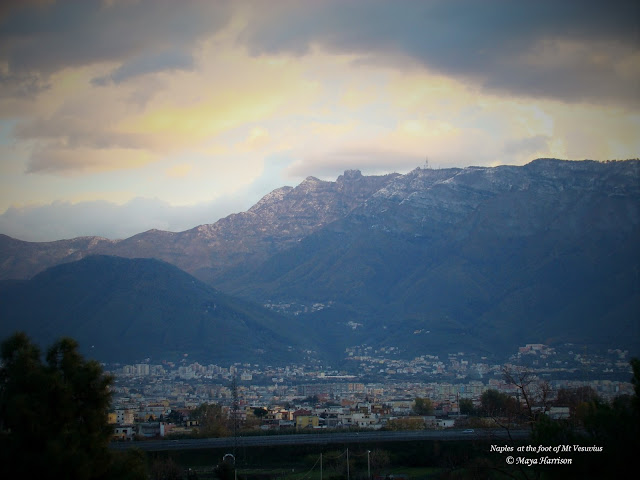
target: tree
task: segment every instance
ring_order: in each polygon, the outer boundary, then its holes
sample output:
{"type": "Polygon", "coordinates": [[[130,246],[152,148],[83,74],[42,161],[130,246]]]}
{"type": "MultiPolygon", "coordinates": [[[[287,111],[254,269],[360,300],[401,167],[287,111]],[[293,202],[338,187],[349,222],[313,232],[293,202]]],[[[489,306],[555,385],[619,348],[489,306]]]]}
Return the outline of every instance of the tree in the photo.
{"type": "Polygon", "coordinates": [[[136,480],[147,479],[147,464],[144,452],[134,447],[123,452],[113,452],[113,460],[111,465],[109,478],[120,480],[136,480]]]}
{"type": "Polygon", "coordinates": [[[481,394],[481,410],[486,416],[497,417],[507,416],[511,417],[518,411],[518,405],[515,399],[506,394],[494,389],[490,389],[481,394]]]}
{"type": "Polygon", "coordinates": [[[581,386],[573,389],[567,388],[560,388],[558,391],[555,404],[559,406],[566,406],[571,407],[572,411],[578,405],[583,402],[590,402],[598,399],[597,392],[590,386],[581,386]]]}
{"type": "Polygon", "coordinates": [[[5,472],[25,478],[58,478],[81,479],[108,478],[114,473],[114,457],[108,447],[113,431],[107,420],[111,397],[110,388],[112,377],[104,374],[100,365],[92,360],[86,361],[78,352],[77,342],[67,337],[54,343],[47,352],[45,364],[42,360],[40,351],[24,333],[16,333],[1,344],[0,351],[2,366],[0,370],[0,460],[5,472]]]}
{"type": "MultiPolygon", "coordinates": [[[[636,456],[637,445],[640,434],[640,411],[636,406],[640,400],[640,362],[635,358],[630,361],[633,372],[632,383],[636,386],[635,395],[631,397],[625,395],[617,397],[610,403],[605,402],[592,392],[584,390],[580,398],[586,399],[576,406],[577,425],[570,422],[549,420],[544,414],[537,419],[531,438],[531,445],[572,445],[595,446],[603,449],[596,455],[582,455],[572,468],[573,478],[605,478],[636,456]],[[589,399],[586,394],[592,394],[589,399]]],[[[566,478],[566,473],[554,468],[549,468],[545,470],[545,478],[566,478]]]]}
{"type": "Polygon", "coordinates": [[[182,415],[178,410],[174,409],[172,409],[167,416],[167,420],[169,423],[178,424],[182,424],[183,420],[183,416],[182,415]]]}
{"type": "Polygon", "coordinates": [[[383,470],[388,468],[391,464],[389,452],[385,450],[377,449],[370,452],[369,457],[371,472],[374,475],[379,475],[383,470]]]}
{"type": "Polygon", "coordinates": [[[425,423],[421,418],[409,417],[402,417],[394,419],[388,421],[386,427],[387,429],[396,431],[417,430],[423,430],[425,427],[425,423]]]}
{"type": "Polygon", "coordinates": [[[518,395],[522,397],[529,424],[533,429],[537,416],[534,410],[536,406],[541,407],[543,411],[547,411],[551,389],[550,385],[545,381],[538,381],[534,374],[530,370],[525,367],[517,366],[505,366],[502,370],[503,376],[506,382],[516,387],[518,391],[518,395]]]}
{"type": "Polygon", "coordinates": [[[257,407],[253,409],[253,413],[257,418],[261,419],[265,417],[268,413],[268,412],[267,408],[263,407],[257,407]]]}
{"type": "Polygon", "coordinates": [[[314,396],[308,396],[301,401],[302,404],[316,405],[320,403],[319,397],[316,395],[312,395],[314,396]]]}
{"type": "Polygon", "coordinates": [[[172,458],[156,458],[153,462],[151,468],[151,480],[179,480],[183,478],[182,473],[183,473],[182,468],[180,468],[172,458]]]}
{"type": "Polygon", "coordinates": [[[198,421],[200,428],[200,433],[205,436],[216,437],[230,436],[230,432],[228,426],[228,420],[220,405],[204,403],[195,408],[190,415],[191,419],[198,421]]]}
{"type": "Polygon", "coordinates": [[[226,461],[224,460],[215,467],[214,472],[214,477],[220,480],[233,480],[235,476],[235,465],[230,461],[226,461]]]}
{"type": "Polygon", "coordinates": [[[564,388],[558,389],[557,397],[554,403],[556,406],[569,407],[570,415],[573,422],[580,420],[580,412],[584,410],[584,404],[588,404],[595,401],[600,401],[596,391],[591,386],[582,386],[574,389],[564,388]]]}
{"type": "Polygon", "coordinates": [[[431,400],[427,398],[423,398],[417,397],[414,402],[413,410],[416,415],[429,415],[433,412],[433,408],[431,400]]]}
{"type": "Polygon", "coordinates": [[[633,375],[631,381],[634,386],[634,390],[635,394],[633,398],[633,406],[636,415],[640,415],[640,359],[636,358],[632,358],[630,362],[632,369],[633,375]]]}
{"type": "Polygon", "coordinates": [[[459,406],[460,412],[461,414],[472,415],[475,411],[474,405],[472,400],[468,398],[462,398],[459,402],[459,406]]]}

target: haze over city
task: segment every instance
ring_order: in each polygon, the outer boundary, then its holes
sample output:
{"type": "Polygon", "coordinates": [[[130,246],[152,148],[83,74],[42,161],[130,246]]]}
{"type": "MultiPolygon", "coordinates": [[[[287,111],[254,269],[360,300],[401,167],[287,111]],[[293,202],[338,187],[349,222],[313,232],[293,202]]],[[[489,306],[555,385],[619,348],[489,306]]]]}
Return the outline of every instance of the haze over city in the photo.
{"type": "Polygon", "coordinates": [[[0,13],[0,213],[0,232],[23,240],[44,241],[90,234],[120,239],[151,228],[179,231],[246,209],[275,187],[297,184],[309,175],[333,180],[346,169],[360,169],[364,174],[405,173],[428,161],[431,167],[511,164],[522,165],[538,157],[605,160],[637,157],[640,150],[638,8],[635,2],[506,2],[500,1],[430,2],[334,1],[315,2],[103,1],[63,2],[39,1],[3,2],[0,13]]]}

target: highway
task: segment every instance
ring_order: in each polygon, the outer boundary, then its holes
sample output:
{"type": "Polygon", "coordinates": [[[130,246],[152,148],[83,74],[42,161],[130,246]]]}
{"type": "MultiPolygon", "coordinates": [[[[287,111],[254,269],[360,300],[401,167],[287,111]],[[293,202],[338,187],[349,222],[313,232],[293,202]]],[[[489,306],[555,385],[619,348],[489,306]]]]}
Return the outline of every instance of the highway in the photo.
{"type": "MultiPolygon", "coordinates": [[[[291,445],[316,445],[376,442],[429,441],[479,441],[491,441],[502,443],[509,441],[509,436],[505,430],[497,429],[468,431],[456,429],[447,430],[389,431],[367,431],[351,432],[267,435],[193,439],[159,440],[150,440],[130,442],[111,442],[110,447],[115,450],[125,450],[131,448],[137,448],[147,451],[158,451],[181,450],[210,449],[239,447],[261,447],[291,445]]],[[[526,440],[530,432],[526,430],[513,430],[510,437],[515,440],[526,440]]]]}

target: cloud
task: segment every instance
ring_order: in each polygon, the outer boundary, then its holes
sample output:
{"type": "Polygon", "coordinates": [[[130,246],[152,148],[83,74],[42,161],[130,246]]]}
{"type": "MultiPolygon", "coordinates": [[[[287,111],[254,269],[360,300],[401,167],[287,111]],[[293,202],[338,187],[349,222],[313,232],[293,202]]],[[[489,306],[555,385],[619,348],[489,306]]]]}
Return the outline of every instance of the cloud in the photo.
{"type": "Polygon", "coordinates": [[[419,165],[424,159],[405,151],[396,151],[382,148],[381,149],[354,146],[332,151],[324,152],[320,155],[310,155],[290,165],[286,170],[286,174],[292,177],[304,177],[312,174],[321,178],[334,179],[345,170],[352,169],[358,169],[367,174],[390,173],[390,166],[393,165],[393,171],[405,173],[419,165]]]}
{"type": "Polygon", "coordinates": [[[265,129],[261,127],[253,127],[248,135],[245,144],[250,149],[257,149],[263,147],[269,143],[269,132],[265,129]]]}
{"type": "MultiPolygon", "coordinates": [[[[472,1],[385,2],[377,0],[298,2],[285,0],[255,1],[88,0],[81,2],[28,1],[0,3],[0,195],[3,207],[64,199],[74,203],[55,207],[99,229],[86,233],[107,232],[93,221],[103,212],[132,225],[138,210],[120,204],[134,197],[160,198],[169,205],[207,205],[216,198],[229,205],[229,195],[244,195],[243,210],[271,189],[314,175],[333,180],[347,168],[359,168],[366,174],[409,171],[428,159],[432,167],[526,163],[536,156],[567,158],[625,158],[638,156],[637,88],[640,69],[633,3],[472,1]],[[92,210],[93,219],[76,205],[99,197],[119,204],[92,210]]],[[[149,205],[149,217],[159,220],[151,225],[142,220],[139,228],[180,229],[172,217],[149,205]]],[[[115,221],[109,221],[112,236],[123,236],[115,221]]],[[[82,230],[62,220],[66,232],[82,230]]]]}
{"type": "Polygon", "coordinates": [[[39,75],[27,74],[21,74],[13,75],[6,73],[0,72],[0,99],[5,98],[32,99],[50,87],[50,84],[42,79],[39,75]]]}
{"type": "Polygon", "coordinates": [[[511,140],[507,140],[504,144],[502,151],[507,155],[514,156],[522,154],[529,155],[533,154],[539,151],[544,151],[548,150],[550,138],[548,135],[535,135],[535,136],[511,140]]]}
{"type": "Polygon", "coordinates": [[[0,24],[5,21],[6,18],[13,14],[17,10],[27,8],[42,7],[51,4],[55,2],[55,0],[4,0],[0,5],[0,24]]]}
{"type": "Polygon", "coordinates": [[[100,0],[84,0],[77,2],[65,1],[52,3],[31,2],[5,9],[0,24],[0,63],[7,66],[7,75],[19,77],[29,74],[45,79],[52,73],[71,67],[77,67],[104,62],[118,62],[122,64],[112,72],[111,77],[121,81],[137,73],[166,69],[184,68],[188,66],[188,56],[176,55],[176,52],[188,52],[203,37],[214,33],[227,24],[231,14],[229,2],[197,0],[178,2],[167,0],[141,0],[133,2],[104,2],[100,0]]]}
{"type": "Polygon", "coordinates": [[[194,60],[191,55],[176,51],[166,51],[150,55],[139,57],[125,63],[109,74],[94,78],[90,81],[95,85],[102,86],[112,83],[118,84],[138,76],[147,74],[167,71],[184,70],[189,71],[194,69],[194,60]]]}
{"type": "Polygon", "coordinates": [[[225,152],[232,157],[234,149],[262,154],[271,142],[269,127],[259,124],[263,120],[310,112],[309,106],[316,102],[317,82],[305,78],[299,65],[252,59],[230,40],[213,37],[203,43],[198,51],[197,68],[170,72],[151,72],[143,77],[140,70],[127,73],[122,70],[122,76],[133,75],[125,81],[112,75],[110,63],[81,67],[67,68],[50,76],[51,87],[39,95],[37,102],[13,103],[12,134],[17,141],[30,146],[31,152],[26,172],[66,175],[135,168],[179,154],[183,156],[196,155],[205,161],[225,162],[218,153],[225,152]],[[232,141],[222,138],[226,133],[244,129],[246,137],[232,141]]]}
{"type": "Polygon", "coordinates": [[[173,178],[181,178],[186,176],[193,170],[193,166],[189,164],[178,164],[180,165],[175,165],[166,170],[167,176],[173,178]]]}
{"type": "Polygon", "coordinates": [[[113,239],[127,238],[138,233],[154,228],[171,231],[183,231],[205,223],[212,223],[232,211],[238,211],[241,207],[238,198],[232,197],[220,198],[216,203],[208,202],[190,206],[173,206],[159,199],[135,198],[122,205],[104,201],[91,201],[75,203],[58,201],[45,205],[8,208],[0,217],[0,232],[15,238],[27,241],[50,241],[81,236],[100,236],[113,239]]]}
{"type": "Polygon", "coordinates": [[[602,2],[598,0],[516,2],[501,0],[452,2],[445,0],[422,2],[393,2],[364,0],[345,2],[337,1],[306,3],[282,2],[255,9],[240,38],[255,56],[285,52],[298,56],[306,54],[316,45],[330,51],[360,55],[363,62],[418,65],[433,71],[474,81],[485,89],[526,96],[552,98],[570,102],[583,101],[614,101],[622,105],[640,103],[637,87],[638,72],[623,72],[625,65],[633,64],[638,54],[637,34],[640,5],[632,1],[602,2]]]}
{"type": "Polygon", "coordinates": [[[35,151],[31,156],[26,173],[55,173],[64,175],[101,172],[113,170],[138,168],[154,161],[154,156],[147,151],[138,149],[124,149],[112,148],[105,150],[82,148],[67,148],[63,146],[48,146],[40,150],[35,151]]]}
{"type": "Polygon", "coordinates": [[[58,113],[48,118],[36,118],[30,121],[17,124],[13,131],[16,138],[20,140],[27,140],[45,139],[49,141],[58,141],[68,149],[87,147],[99,149],[114,148],[141,148],[144,144],[144,139],[137,135],[106,128],[98,122],[87,122],[89,115],[58,113]]]}
{"type": "Polygon", "coordinates": [[[32,95],[46,88],[51,74],[64,69],[111,62],[112,69],[92,79],[96,85],[125,82],[140,75],[196,68],[195,49],[201,42],[237,22],[244,23],[244,27],[234,40],[247,47],[253,56],[286,54],[301,57],[318,48],[337,54],[354,55],[354,63],[388,65],[398,69],[421,68],[475,82],[486,90],[522,96],[551,98],[569,102],[614,102],[620,105],[640,105],[640,97],[637,86],[640,79],[638,41],[639,3],[629,0],[609,1],[583,0],[516,2],[506,0],[464,1],[432,0],[427,2],[368,0],[301,2],[282,0],[263,2],[248,0],[238,2],[195,0],[180,2],[164,0],[110,1],[86,0],[81,2],[11,1],[0,10],[0,82],[11,95],[32,95]]]}

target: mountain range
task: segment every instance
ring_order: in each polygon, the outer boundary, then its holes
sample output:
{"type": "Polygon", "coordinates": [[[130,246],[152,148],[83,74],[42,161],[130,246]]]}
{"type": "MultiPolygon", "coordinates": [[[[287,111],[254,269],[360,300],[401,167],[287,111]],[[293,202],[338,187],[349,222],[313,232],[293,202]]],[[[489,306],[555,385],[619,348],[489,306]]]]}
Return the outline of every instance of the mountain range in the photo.
{"type": "Polygon", "coordinates": [[[28,280],[5,281],[0,284],[0,313],[4,320],[0,332],[6,335],[17,329],[28,332],[38,344],[49,345],[53,339],[69,335],[78,341],[84,353],[104,361],[117,362],[134,362],[151,357],[157,360],[174,360],[189,357],[197,361],[233,362],[240,358],[248,362],[280,363],[302,358],[301,343],[289,319],[262,307],[221,293],[174,266],[155,259],[128,259],[112,256],[92,255],[80,260],[51,267],[28,280]]]}
{"type": "Polygon", "coordinates": [[[94,347],[103,356],[118,342],[142,356],[181,352],[226,359],[279,359],[287,361],[310,353],[339,361],[348,346],[366,345],[375,348],[394,346],[404,356],[464,351],[502,358],[526,343],[577,343],[599,348],[623,348],[639,352],[640,336],[640,160],[603,162],[538,159],[524,166],[475,167],[440,169],[418,168],[404,175],[364,176],[358,171],[347,171],[333,183],[309,177],[298,186],[275,189],[247,211],[182,232],[148,231],[123,240],[88,237],[52,242],[24,242],[0,234],[0,334],[22,324],[52,336],[64,318],[75,318],[66,331],[99,331],[94,347]],[[216,335],[214,326],[203,332],[202,305],[219,305],[225,297],[224,334],[229,340],[258,338],[236,350],[210,352],[203,345],[216,335]],[[151,278],[171,278],[177,285],[196,286],[202,294],[185,303],[179,300],[194,294],[155,281],[131,278],[146,257],[146,269],[172,269],[151,278]],[[110,269],[118,270],[118,280],[91,282],[110,269]],[[98,300],[117,291],[121,295],[108,306],[98,300]],[[146,305],[154,299],[167,300],[155,312],[146,305]],[[184,331],[183,341],[167,343],[181,327],[184,331]],[[246,315],[241,322],[231,321],[239,307],[246,315]],[[71,311],[72,298],[85,307],[71,311]],[[148,329],[148,343],[139,333],[148,329]],[[179,299],[167,294],[180,291],[179,299]]]}

